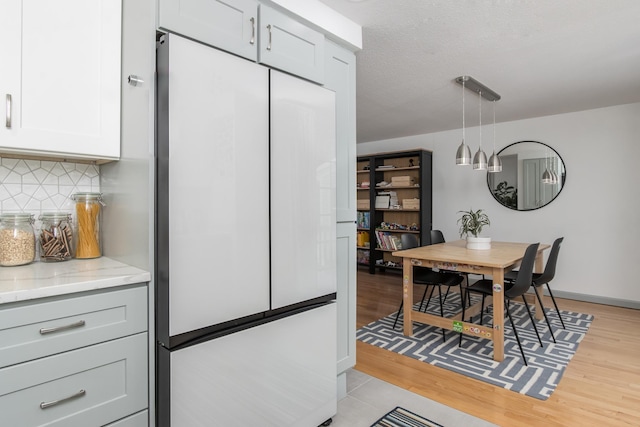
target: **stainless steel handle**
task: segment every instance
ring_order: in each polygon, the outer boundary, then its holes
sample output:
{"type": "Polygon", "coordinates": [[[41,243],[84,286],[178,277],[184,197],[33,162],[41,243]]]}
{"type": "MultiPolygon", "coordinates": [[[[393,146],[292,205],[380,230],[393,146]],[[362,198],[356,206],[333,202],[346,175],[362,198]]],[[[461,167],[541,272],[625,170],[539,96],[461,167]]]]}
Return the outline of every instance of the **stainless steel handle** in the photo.
{"type": "Polygon", "coordinates": [[[12,98],[11,94],[6,94],[6,128],[10,129],[12,126],[11,108],[12,106],[12,98]]]}
{"type": "Polygon", "coordinates": [[[45,409],[59,404],[64,402],[84,396],[87,392],[83,389],[82,389],[77,392],[67,397],[60,399],[48,402],[42,402],[40,403],[40,407],[41,409],[45,409]]]}
{"type": "Polygon", "coordinates": [[[268,43],[266,49],[266,50],[271,50],[272,38],[272,30],[271,32],[272,27],[271,25],[267,25],[267,28],[269,32],[269,36],[268,43]]]}
{"type": "Polygon", "coordinates": [[[39,332],[42,335],[53,333],[65,330],[81,327],[85,325],[85,321],[83,320],[79,320],[79,321],[66,325],[48,328],[41,328],[39,332]]]}
{"type": "Polygon", "coordinates": [[[251,45],[255,44],[255,19],[256,18],[252,17],[250,19],[252,26],[252,33],[251,37],[250,42],[251,45]]]}

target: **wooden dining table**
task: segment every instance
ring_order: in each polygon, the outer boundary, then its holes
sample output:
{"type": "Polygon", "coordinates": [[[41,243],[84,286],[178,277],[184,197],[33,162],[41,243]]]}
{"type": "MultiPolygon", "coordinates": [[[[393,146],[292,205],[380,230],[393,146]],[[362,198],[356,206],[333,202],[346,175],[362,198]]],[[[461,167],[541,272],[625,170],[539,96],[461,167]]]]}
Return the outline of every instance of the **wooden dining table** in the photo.
{"type": "MultiPolygon", "coordinates": [[[[413,321],[492,340],[493,344],[493,360],[498,361],[504,360],[504,274],[519,266],[526,249],[530,243],[491,242],[491,248],[484,250],[466,249],[466,240],[449,242],[396,251],[391,254],[403,258],[403,334],[409,336],[413,335],[413,321]],[[490,327],[464,321],[460,313],[452,317],[441,317],[413,309],[413,270],[415,266],[454,271],[482,275],[491,275],[493,280],[493,297],[487,297],[485,305],[493,304],[493,323],[490,327]]],[[[537,253],[534,272],[543,272],[543,251],[549,248],[549,244],[540,244],[537,253]]],[[[465,310],[466,315],[473,316],[480,312],[480,302],[465,310]]],[[[542,310],[536,298],[536,317],[541,316],[542,310]]]]}

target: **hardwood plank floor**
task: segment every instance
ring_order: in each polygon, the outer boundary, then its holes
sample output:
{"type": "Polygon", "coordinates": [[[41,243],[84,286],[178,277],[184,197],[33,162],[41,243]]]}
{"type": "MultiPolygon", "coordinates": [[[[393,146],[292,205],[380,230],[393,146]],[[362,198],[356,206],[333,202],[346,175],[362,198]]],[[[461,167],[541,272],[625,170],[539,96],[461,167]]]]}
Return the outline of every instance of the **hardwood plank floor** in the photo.
{"type": "MultiPolygon", "coordinates": [[[[356,369],[451,407],[502,426],[640,426],[640,310],[636,310],[557,298],[560,309],[592,314],[595,318],[587,334],[567,368],[556,390],[548,400],[542,401],[494,386],[382,349],[358,341],[356,349],[356,369]]],[[[357,276],[357,328],[398,310],[401,297],[401,276],[396,272],[371,274],[361,269],[357,276]]],[[[416,287],[414,294],[419,299],[424,288],[416,287]]]]}

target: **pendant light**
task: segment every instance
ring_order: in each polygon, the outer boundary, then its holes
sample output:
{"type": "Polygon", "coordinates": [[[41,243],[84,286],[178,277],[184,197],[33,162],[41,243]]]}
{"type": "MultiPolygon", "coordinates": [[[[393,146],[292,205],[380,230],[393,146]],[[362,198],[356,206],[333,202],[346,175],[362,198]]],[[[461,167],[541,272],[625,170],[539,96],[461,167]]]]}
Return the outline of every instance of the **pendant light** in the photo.
{"type": "Polygon", "coordinates": [[[479,91],[479,135],[480,137],[479,142],[479,146],[478,150],[474,156],[473,161],[473,170],[487,170],[487,159],[486,155],[482,149],[482,122],[481,117],[482,97],[482,93],[483,92],[479,91]]]}
{"type": "Polygon", "coordinates": [[[495,146],[496,139],[495,122],[495,98],[493,101],[493,152],[489,159],[488,166],[488,172],[492,173],[501,172],[502,170],[502,165],[501,161],[499,157],[496,153],[495,146]]]}
{"type": "Polygon", "coordinates": [[[469,146],[465,144],[465,80],[464,78],[461,83],[462,85],[462,141],[460,146],[458,147],[456,157],[456,165],[471,165],[471,152],[469,146]]]}

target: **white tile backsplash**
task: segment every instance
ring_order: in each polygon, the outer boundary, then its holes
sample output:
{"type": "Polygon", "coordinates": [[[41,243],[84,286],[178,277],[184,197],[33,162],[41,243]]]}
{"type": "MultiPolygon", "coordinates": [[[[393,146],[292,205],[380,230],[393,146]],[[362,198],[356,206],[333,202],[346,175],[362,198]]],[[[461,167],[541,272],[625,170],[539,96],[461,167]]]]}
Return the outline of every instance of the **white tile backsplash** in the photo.
{"type": "Polygon", "coordinates": [[[23,212],[32,213],[36,219],[45,211],[73,211],[73,201],[68,197],[77,192],[100,192],[100,175],[99,166],[90,164],[14,159],[0,157],[0,213],[23,212]]]}

